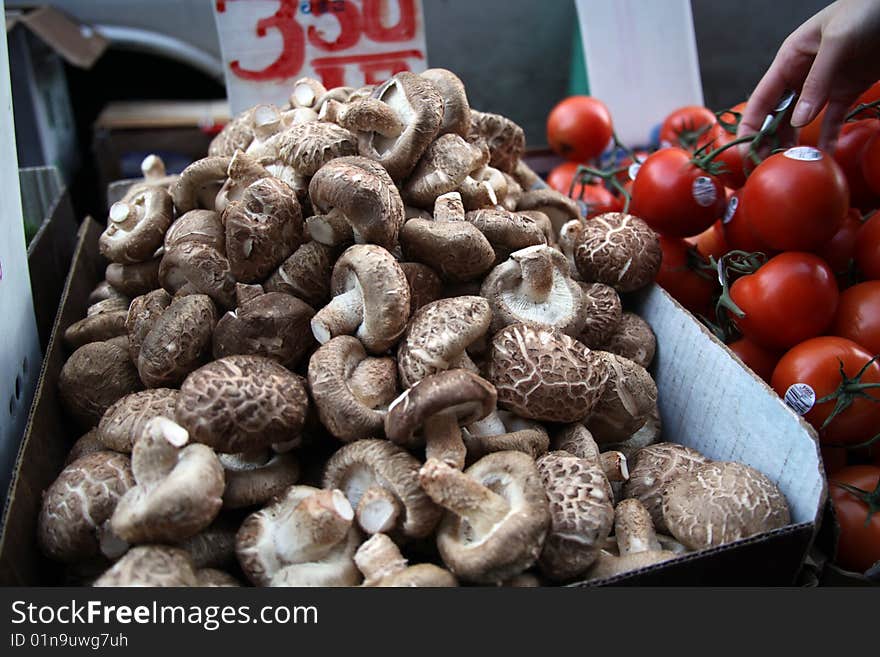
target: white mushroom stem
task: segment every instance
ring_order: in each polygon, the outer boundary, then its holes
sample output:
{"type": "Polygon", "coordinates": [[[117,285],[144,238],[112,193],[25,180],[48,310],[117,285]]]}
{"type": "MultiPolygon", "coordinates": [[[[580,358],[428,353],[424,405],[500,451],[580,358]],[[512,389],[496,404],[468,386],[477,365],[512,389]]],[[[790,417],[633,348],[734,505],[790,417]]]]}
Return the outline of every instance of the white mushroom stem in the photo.
{"type": "Polygon", "coordinates": [[[136,480],[139,484],[146,485],[157,484],[163,480],[177,464],[181,447],[188,441],[188,431],[168,418],[162,417],[155,417],[146,424],[144,435],[137,439],[132,450],[132,470],[136,480]]]}
{"type": "Polygon", "coordinates": [[[289,564],[319,561],[343,540],[350,528],[354,516],[354,512],[344,494],[337,490],[322,490],[307,497],[298,504],[277,518],[273,536],[277,554],[284,563],[289,564]]]}
{"type": "Polygon", "coordinates": [[[109,213],[109,221],[120,228],[129,229],[136,223],[139,213],[134,205],[121,201],[112,204],[109,213]]]}
{"type": "Polygon", "coordinates": [[[371,586],[388,576],[406,570],[407,561],[401,553],[397,545],[386,535],[382,533],[377,533],[359,547],[354,556],[354,562],[364,576],[364,586],[371,586]]]}
{"type": "Polygon", "coordinates": [[[610,482],[626,482],[629,478],[629,474],[627,460],[624,454],[618,451],[608,451],[600,454],[599,461],[601,468],[610,482]]]}
{"type": "Polygon", "coordinates": [[[372,486],[364,492],[358,503],[356,513],[358,524],[367,534],[376,534],[391,531],[396,525],[402,511],[400,503],[395,495],[389,491],[379,486],[372,486]]]}
{"type": "Polygon", "coordinates": [[[460,470],[463,468],[466,460],[467,450],[462,437],[457,415],[453,412],[441,412],[430,417],[424,422],[423,433],[426,445],[426,459],[436,459],[460,470]]]}
{"type": "Polygon", "coordinates": [[[338,335],[353,335],[362,322],[364,315],[363,297],[358,285],[335,297],[311,319],[311,326],[314,337],[321,345],[338,335]]]}
{"type": "Polygon", "coordinates": [[[310,216],[306,220],[306,226],[309,234],[313,240],[328,246],[333,246],[354,240],[354,234],[351,226],[344,215],[336,209],[332,209],[327,214],[310,216]]]}
{"type": "Polygon", "coordinates": [[[436,221],[465,221],[465,210],[460,192],[450,192],[438,196],[435,201],[433,211],[433,219],[436,221]]]}
{"type": "Polygon", "coordinates": [[[263,141],[279,131],[281,124],[281,117],[277,108],[272,105],[263,104],[256,107],[253,116],[253,126],[255,135],[258,140],[263,141]]]}
{"type": "Polygon", "coordinates": [[[615,534],[620,555],[651,551],[658,551],[662,549],[656,535],[650,515],[643,505],[638,500],[630,498],[619,502],[615,510],[615,534]]]}
{"type": "Polygon", "coordinates": [[[525,296],[534,303],[542,303],[547,300],[553,289],[554,284],[555,268],[551,259],[545,250],[541,249],[524,251],[516,258],[519,262],[522,274],[522,282],[520,287],[525,296]]]}
{"type": "Polygon", "coordinates": [[[429,459],[420,471],[420,482],[424,490],[433,501],[466,521],[473,530],[475,536],[484,536],[490,533],[496,524],[502,521],[510,511],[510,505],[505,498],[494,492],[463,472],[435,459],[429,459]]]}
{"type": "Polygon", "coordinates": [[[317,103],[327,92],[326,88],[317,80],[310,78],[302,78],[296,82],[290,97],[290,104],[295,107],[313,108],[317,103]]]}
{"type": "Polygon", "coordinates": [[[165,165],[162,159],[158,155],[150,154],[141,162],[141,169],[143,177],[148,181],[156,181],[166,176],[167,174],[165,165]]]}

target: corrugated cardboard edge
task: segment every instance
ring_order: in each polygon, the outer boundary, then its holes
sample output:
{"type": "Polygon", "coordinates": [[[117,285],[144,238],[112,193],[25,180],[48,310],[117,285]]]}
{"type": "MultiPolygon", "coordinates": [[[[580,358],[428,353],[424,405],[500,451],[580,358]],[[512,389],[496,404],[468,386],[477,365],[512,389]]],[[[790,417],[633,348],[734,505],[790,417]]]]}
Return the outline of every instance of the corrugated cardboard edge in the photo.
{"type": "Polygon", "coordinates": [[[67,277],[38,382],[37,394],[32,405],[24,435],[18,452],[0,527],[0,585],[34,585],[59,582],[58,570],[62,567],[42,557],[37,548],[36,529],[43,492],[58,475],[57,465],[63,463],[70,446],[67,436],[70,431],[58,426],[63,420],[61,413],[37,415],[36,411],[48,402],[60,406],[55,384],[64,362],[65,356],[61,341],[64,329],[85,314],[85,304],[90,289],[81,290],[92,284],[97,274],[83,275],[86,270],[93,271],[100,268],[97,241],[101,231],[100,225],[86,217],[80,228],[71,268],[67,277]],[[67,303],[70,298],[78,299],[80,303],[67,303]]]}

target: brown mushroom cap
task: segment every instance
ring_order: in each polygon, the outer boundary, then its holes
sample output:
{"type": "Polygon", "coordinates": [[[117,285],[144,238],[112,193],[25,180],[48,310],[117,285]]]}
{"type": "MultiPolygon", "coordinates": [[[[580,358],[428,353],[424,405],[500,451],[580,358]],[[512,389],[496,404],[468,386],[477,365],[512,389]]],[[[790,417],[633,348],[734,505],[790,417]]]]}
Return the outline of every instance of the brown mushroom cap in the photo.
{"type": "Polygon", "coordinates": [[[235,303],[234,289],[235,280],[231,272],[228,259],[220,250],[209,245],[196,242],[185,242],[166,249],[159,266],[159,279],[163,287],[171,293],[177,293],[186,287],[197,293],[208,295],[220,305],[226,307],[234,307],[235,303]]]}
{"type": "Polygon", "coordinates": [[[226,484],[223,494],[223,507],[227,509],[239,509],[263,504],[280,494],[299,479],[300,469],[296,456],[291,452],[280,454],[264,448],[251,453],[237,454],[219,454],[219,460],[223,466],[226,484]]]}
{"type": "Polygon", "coordinates": [[[435,456],[460,468],[464,465],[466,452],[460,428],[483,418],[495,409],[496,393],[491,384],[472,372],[462,369],[452,369],[425,377],[408,389],[390,405],[385,418],[385,433],[389,440],[400,445],[412,448],[425,444],[428,458],[435,456]]]}
{"type": "Polygon", "coordinates": [[[196,572],[197,582],[197,587],[240,587],[241,583],[231,575],[223,571],[216,569],[209,568],[205,569],[201,569],[196,572]]]}
{"type": "Polygon", "coordinates": [[[378,532],[360,546],[354,556],[355,563],[364,576],[363,586],[394,587],[453,587],[458,585],[454,576],[446,570],[432,564],[425,563],[409,566],[399,549],[387,535],[378,532]]]}
{"type": "Polygon", "coordinates": [[[64,464],[65,467],[82,457],[96,452],[107,451],[108,448],[102,443],[98,437],[98,432],[96,428],[90,430],[78,438],[72,446],[66,457],[64,464]]]}
{"type": "Polygon", "coordinates": [[[198,579],[188,554],[183,549],[159,545],[145,545],[132,548],[118,561],[95,581],[93,587],[191,587],[198,586],[198,579]]]}
{"type": "Polygon", "coordinates": [[[172,298],[165,289],[156,289],[144,295],[139,296],[133,299],[129,307],[125,322],[125,326],[129,342],[129,354],[133,362],[137,362],[143,341],[160,317],[171,303],[172,298]]]}
{"type": "Polygon", "coordinates": [[[431,268],[424,264],[412,262],[401,262],[399,264],[405,275],[410,289],[410,301],[411,315],[424,306],[442,297],[443,285],[439,277],[431,268]]]}
{"type": "Polygon", "coordinates": [[[609,340],[619,326],[622,316],[622,305],[618,293],[610,286],[600,283],[580,283],[585,304],[584,309],[585,323],[580,333],[576,338],[590,348],[598,348],[609,340]]]}
{"type": "Polygon", "coordinates": [[[253,114],[256,106],[245,110],[233,117],[213,139],[209,145],[208,156],[231,156],[238,150],[245,150],[254,138],[253,123],[253,114]]]}
{"type": "Polygon", "coordinates": [[[443,134],[430,143],[403,187],[403,196],[408,204],[423,208],[431,208],[437,196],[456,190],[474,168],[481,153],[457,134],[443,134]]]}
{"type": "Polygon", "coordinates": [[[409,387],[429,375],[454,368],[476,369],[465,350],[487,332],[492,317],[490,306],[486,300],[477,296],[463,296],[437,300],[424,306],[415,313],[410,322],[406,336],[401,342],[398,352],[398,366],[403,387],[409,387]]]}
{"type": "Polygon", "coordinates": [[[489,301],[493,312],[493,317],[490,332],[495,333],[508,324],[520,323],[541,327],[554,328],[573,337],[579,334],[586,318],[583,292],[578,283],[569,278],[567,262],[562,254],[554,248],[542,244],[515,251],[508,260],[494,268],[485,279],[481,288],[481,295],[489,301]]]}
{"type": "Polygon", "coordinates": [[[354,512],[344,495],[340,491],[323,490],[307,486],[294,485],[290,487],[270,505],[248,516],[239,528],[236,539],[236,552],[243,571],[250,581],[257,585],[313,585],[317,582],[349,581],[349,585],[356,584],[359,579],[352,557],[360,541],[359,534],[352,524],[354,512]],[[286,570],[292,567],[296,570],[282,574],[286,570]]]}
{"type": "Polygon", "coordinates": [[[155,258],[138,263],[128,264],[110,263],[105,270],[105,276],[108,283],[121,293],[131,298],[148,292],[158,287],[160,283],[159,271],[161,264],[161,258],[155,258]]]}
{"type": "Polygon", "coordinates": [[[601,542],[609,536],[614,520],[614,511],[612,491],[607,479],[601,468],[594,462],[574,456],[566,452],[550,452],[537,460],[537,467],[550,503],[551,524],[539,561],[542,572],[550,578],[556,580],[570,580],[584,573],[596,559],[601,542]]]}
{"type": "Polygon", "coordinates": [[[308,379],[310,391],[322,423],[336,438],[346,442],[366,437],[383,435],[384,412],[379,408],[388,404],[397,394],[397,369],[395,361],[390,358],[368,358],[361,342],[352,336],[337,336],[321,346],[310,358],[308,369],[308,379]]]}
{"type": "Polygon", "coordinates": [[[119,500],[134,484],[129,456],[109,451],[100,451],[85,455],[66,466],[60,474],[43,494],[42,505],[37,525],[37,541],[42,552],[52,559],[65,562],[81,561],[100,554],[101,535],[119,500]]]}
{"type": "Polygon", "coordinates": [[[513,173],[516,169],[518,161],[525,151],[525,136],[521,127],[506,117],[496,114],[476,111],[472,109],[470,113],[471,123],[469,135],[469,140],[482,139],[488,144],[491,156],[490,162],[491,166],[508,173],[513,173]]]}
{"type": "Polygon", "coordinates": [[[400,232],[401,246],[408,259],[428,265],[445,280],[453,282],[464,282],[478,279],[492,267],[495,259],[495,253],[491,244],[481,232],[474,225],[461,221],[443,221],[414,218],[406,222],[400,232]]]}
{"type": "Polygon", "coordinates": [[[411,171],[440,128],[443,114],[443,99],[432,83],[416,74],[406,71],[397,74],[373,90],[372,97],[389,105],[397,114],[405,126],[402,132],[394,137],[386,137],[374,131],[365,131],[358,134],[358,154],[379,162],[395,181],[403,180],[411,171]]]}
{"type": "Polygon", "coordinates": [[[455,576],[465,581],[497,584],[529,568],[537,560],[550,523],[549,506],[535,462],[528,456],[519,452],[497,452],[484,457],[462,473],[435,459],[429,459],[420,472],[422,486],[434,501],[447,509],[437,532],[437,545],[443,562],[455,576]]]}
{"type": "Polygon", "coordinates": [[[124,300],[130,303],[130,299],[125,295],[114,288],[107,280],[103,280],[95,286],[88,298],[87,302],[90,306],[113,297],[118,300],[124,300]]]}
{"type": "Polygon", "coordinates": [[[529,190],[534,189],[538,186],[542,186],[545,184],[537,173],[534,172],[524,160],[520,159],[516,162],[515,170],[512,173],[524,190],[529,190]]]}
{"type": "Polygon", "coordinates": [[[386,440],[366,439],[352,442],[336,451],[326,463],[323,478],[323,487],[342,490],[357,513],[358,520],[364,530],[374,534],[377,528],[385,532],[397,534],[410,538],[420,538],[430,535],[440,519],[441,511],[420,487],[418,473],[421,465],[419,461],[403,449],[386,440]],[[368,508],[368,491],[379,489],[388,494],[387,498],[373,508],[368,508]]]}
{"type": "Polygon", "coordinates": [[[303,220],[300,206],[293,191],[284,183],[274,178],[262,178],[245,187],[240,200],[233,201],[226,207],[222,218],[226,232],[226,253],[232,275],[240,282],[257,282],[263,280],[301,245],[303,237],[303,220]]]}
{"type": "Polygon", "coordinates": [[[404,221],[404,206],[398,190],[387,177],[387,173],[378,171],[376,164],[364,158],[340,158],[326,164],[314,175],[309,184],[309,193],[312,204],[319,213],[326,214],[335,209],[344,216],[352,228],[356,242],[375,244],[390,250],[396,246],[400,228],[404,221]]]}
{"type": "Polygon", "coordinates": [[[499,405],[523,417],[550,422],[573,422],[582,420],[590,414],[601,397],[608,375],[607,366],[600,356],[575,340],[555,329],[531,327],[523,324],[511,324],[500,331],[492,339],[489,361],[489,379],[497,388],[499,405]]]}
{"type": "Polygon", "coordinates": [[[634,460],[634,456],[637,451],[643,447],[659,442],[662,434],[662,422],[658,406],[655,404],[644,424],[635,432],[630,437],[619,443],[607,446],[608,449],[613,449],[618,450],[625,455],[628,460],[634,460]]]}
{"type": "Polygon", "coordinates": [[[189,555],[195,568],[224,568],[235,561],[235,540],[238,523],[231,518],[225,517],[221,513],[214,522],[202,531],[179,542],[176,546],[186,551],[189,555]]]}
{"type": "Polygon", "coordinates": [[[149,421],[143,432],[135,442],[132,451],[132,469],[137,485],[132,488],[119,500],[110,521],[113,532],[128,543],[172,543],[194,535],[208,527],[220,511],[224,486],[223,468],[213,450],[203,444],[192,444],[184,446],[188,438],[185,430],[168,418],[158,417],[149,421]]]}
{"type": "Polygon", "coordinates": [[[629,359],[646,368],[650,365],[654,357],[656,349],[656,338],[650,326],[643,318],[632,312],[623,312],[619,324],[608,340],[603,344],[595,346],[601,349],[629,359]]]}
{"type": "Polygon", "coordinates": [[[578,240],[575,252],[575,262],[583,281],[605,283],[622,292],[634,291],[653,282],[659,270],[662,254],[657,234],[640,218],[622,213],[608,213],[597,216],[585,223],[578,240]]]}
{"type": "Polygon", "coordinates": [[[387,104],[375,98],[367,97],[343,103],[329,97],[322,102],[320,112],[318,116],[319,120],[331,121],[342,127],[355,133],[366,131],[373,131],[384,137],[393,138],[399,136],[404,129],[404,125],[397,113],[387,104]]]}
{"type": "Polygon", "coordinates": [[[234,311],[228,312],[221,317],[213,331],[213,354],[215,358],[238,354],[248,354],[268,357],[291,369],[297,366],[303,357],[315,344],[308,324],[314,315],[314,310],[305,303],[294,297],[280,292],[269,292],[255,297],[243,303],[234,311]]]}
{"type": "Polygon", "coordinates": [[[371,353],[383,353],[396,343],[406,328],[410,303],[409,287],[405,275],[392,255],[380,246],[358,243],[344,252],[334,266],[331,284],[334,297],[330,303],[319,311],[311,320],[312,331],[316,339],[323,344],[333,337],[344,334],[355,334],[371,353]]]}
{"type": "Polygon", "coordinates": [[[182,384],[174,419],[189,431],[191,439],[208,445],[220,452],[234,453],[248,451],[291,440],[299,434],[304,424],[308,401],[302,380],[274,361],[259,356],[233,355],[216,360],[191,373],[182,384]]]}
{"type": "Polygon", "coordinates": [[[605,360],[609,376],[601,398],[586,421],[587,426],[599,444],[606,444],[620,442],[627,439],[643,425],[657,404],[657,387],[652,377],[643,367],[628,359],[606,352],[599,351],[599,355],[605,360]]]}
{"type": "Polygon", "coordinates": [[[184,169],[170,191],[178,215],[182,215],[194,209],[201,208],[209,210],[214,210],[214,200],[227,177],[227,172],[232,157],[217,155],[197,160],[184,169]]]}
{"type": "Polygon", "coordinates": [[[549,217],[555,234],[560,234],[563,226],[570,221],[581,219],[581,214],[576,202],[564,194],[553,189],[543,188],[539,189],[532,189],[523,193],[516,206],[517,211],[541,211],[549,217]]]}
{"type": "Polygon", "coordinates": [[[148,387],[159,387],[179,384],[192,371],[201,365],[209,352],[213,329],[217,321],[215,306],[210,297],[200,294],[193,294],[174,299],[157,320],[144,339],[139,352],[137,366],[141,378],[148,387]]]}
{"type": "Polygon", "coordinates": [[[261,159],[259,151],[255,154],[263,164],[271,164],[277,156],[277,161],[291,167],[299,174],[307,177],[315,175],[317,171],[333,159],[357,154],[357,139],[353,133],[333,123],[313,121],[290,126],[269,140],[267,152],[272,154],[261,159]]]}
{"type": "Polygon", "coordinates": [[[86,317],[74,323],[65,330],[63,338],[68,348],[75,349],[88,343],[107,340],[125,334],[125,323],[129,308],[121,298],[110,298],[90,306],[86,317]]]}
{"type": "Polygon", "coordinates": [[[134,442],[144,433],[147,423],[155,417],[173,418],[178,395],[178,390],[166,388],[156,388],[133,393],[121,398],[109,407],[101,419],[97,429],[97,436],[105,448],[124,453],[130,453],[134,442]]]}
{"type": "Polygon", "coordinates": [[[601,452],[599,447],[590,431],[578,421],[564,426],[554,435],[550,447],[555,451],[565,452],[599,466],[612,486],[615,499],[619,498],[618,489],[630,476],[627,458],[623,453],[607,449],[601,452]]]}
{"type": "Polygon", "coordinates": [[[225,231],[221,219],[221,214],[213,210],[195,209],[180,215],[165,234],[164,244],[166,251],[185,243],[196,243],[209,246],[221,252],[225,252],[225,231]]]}
{"type": "Polygon", "coordinates": [[[442,98],[443,110],[441,123],[437,135],[452,133],[465,137],[469,135],[471,121],[470,114],[470,108],[464,85],[458,76],[446,69],[440,68],[432,68],[424,71],[419,75],[429,81],[437,90],[442,98]]]}
{"type": "Polygon", "coordinates": [[[546,244],[547,241],[542,229],[535,220],[526,213],[511,212],[500,208],[489,208],[468,212],[465,217],[466,221],[476,226],[490,242],[495,252],[495,264],[498,265],[508,258],[513,252],[531,246],[546,244]]]}
{"type": "Polygon", "coordinates": [[[122,397],[143,388],[138,372],[131,360],[126,349],[109,342],[94,342],[82,346],[74,352],[65,363],[59,376],[58,387],[62,403],[81,428],[86,429],[96,426],[107,409],[116,401],[122,397]]]}
{"type": "Polygon", "coordinates": [[[674,443],[656,443],[636,451],[634,463],[630,467],[630,477],[623,490],[624,497],[638,499],[650,513],[655,528],[662,532],[668,532],[661,509],[664,489],[682,475],[696,470],[710,461],[696,450],[674,443]]]}
{"type": "Polygon", "coordinates": [[[283,292],[299,298],[314,308],[323,306],[330,297],[330,284],[331,274],[338,250],[334,247],[326,246],[315,241],[309,241],[302,245],[289,257],[281,265],[267,280],[264,286],[267,292],[283,292]]]}
{"type": "Polygon", "coordinates": [[[662,516],[671,534],[686,547],[697,550],[716,546],[786,526],[790,521],[790,513],[785,496],[771,480],[755,469],[741,463],[713,461],[700,466],[675,478],[662,493],[662,516]]]}
{"type": "Polygon", "coordinates": [[[163,243],[164,236],[173,219],[173,205],[171,196],[165,188],[153,186],[146,186],[126,200],[115,203],[110,208],[108,225],[99,240],[99,251],[112,262],[131,264],[148,260],[163,243]]]}

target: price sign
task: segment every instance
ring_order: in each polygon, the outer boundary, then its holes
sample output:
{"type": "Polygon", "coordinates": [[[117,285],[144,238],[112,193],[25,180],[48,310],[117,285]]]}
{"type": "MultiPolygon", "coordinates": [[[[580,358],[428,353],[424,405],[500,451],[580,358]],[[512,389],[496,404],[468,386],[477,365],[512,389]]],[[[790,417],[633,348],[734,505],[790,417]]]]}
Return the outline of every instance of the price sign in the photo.
{"type": "Polygon", "coordinates": [[[231,110],[235,113],[259,103],[283,104],[287,101],[293,82],[300,77],[309,76],[321,80],[325,87],[348,86],[357,87],[382,81],[399,72],[408,70],[419,72],[427,68],[424,28],[421,0],[215,0],[214,11],[223,57],[227,88],[231,110]]]}

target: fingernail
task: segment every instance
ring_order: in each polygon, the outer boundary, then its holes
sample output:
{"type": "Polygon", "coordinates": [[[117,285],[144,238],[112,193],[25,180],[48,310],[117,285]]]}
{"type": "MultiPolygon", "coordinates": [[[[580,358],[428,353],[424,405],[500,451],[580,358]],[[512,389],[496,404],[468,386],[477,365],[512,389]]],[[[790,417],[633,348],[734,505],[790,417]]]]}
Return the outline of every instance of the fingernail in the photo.
{"type": "Polygon", "coordinates": [[[801,100],[795,107],[791,120],[791,126],[797,128],[806,125],[809,121],[813,107],[809,101],[801,100]]]}

